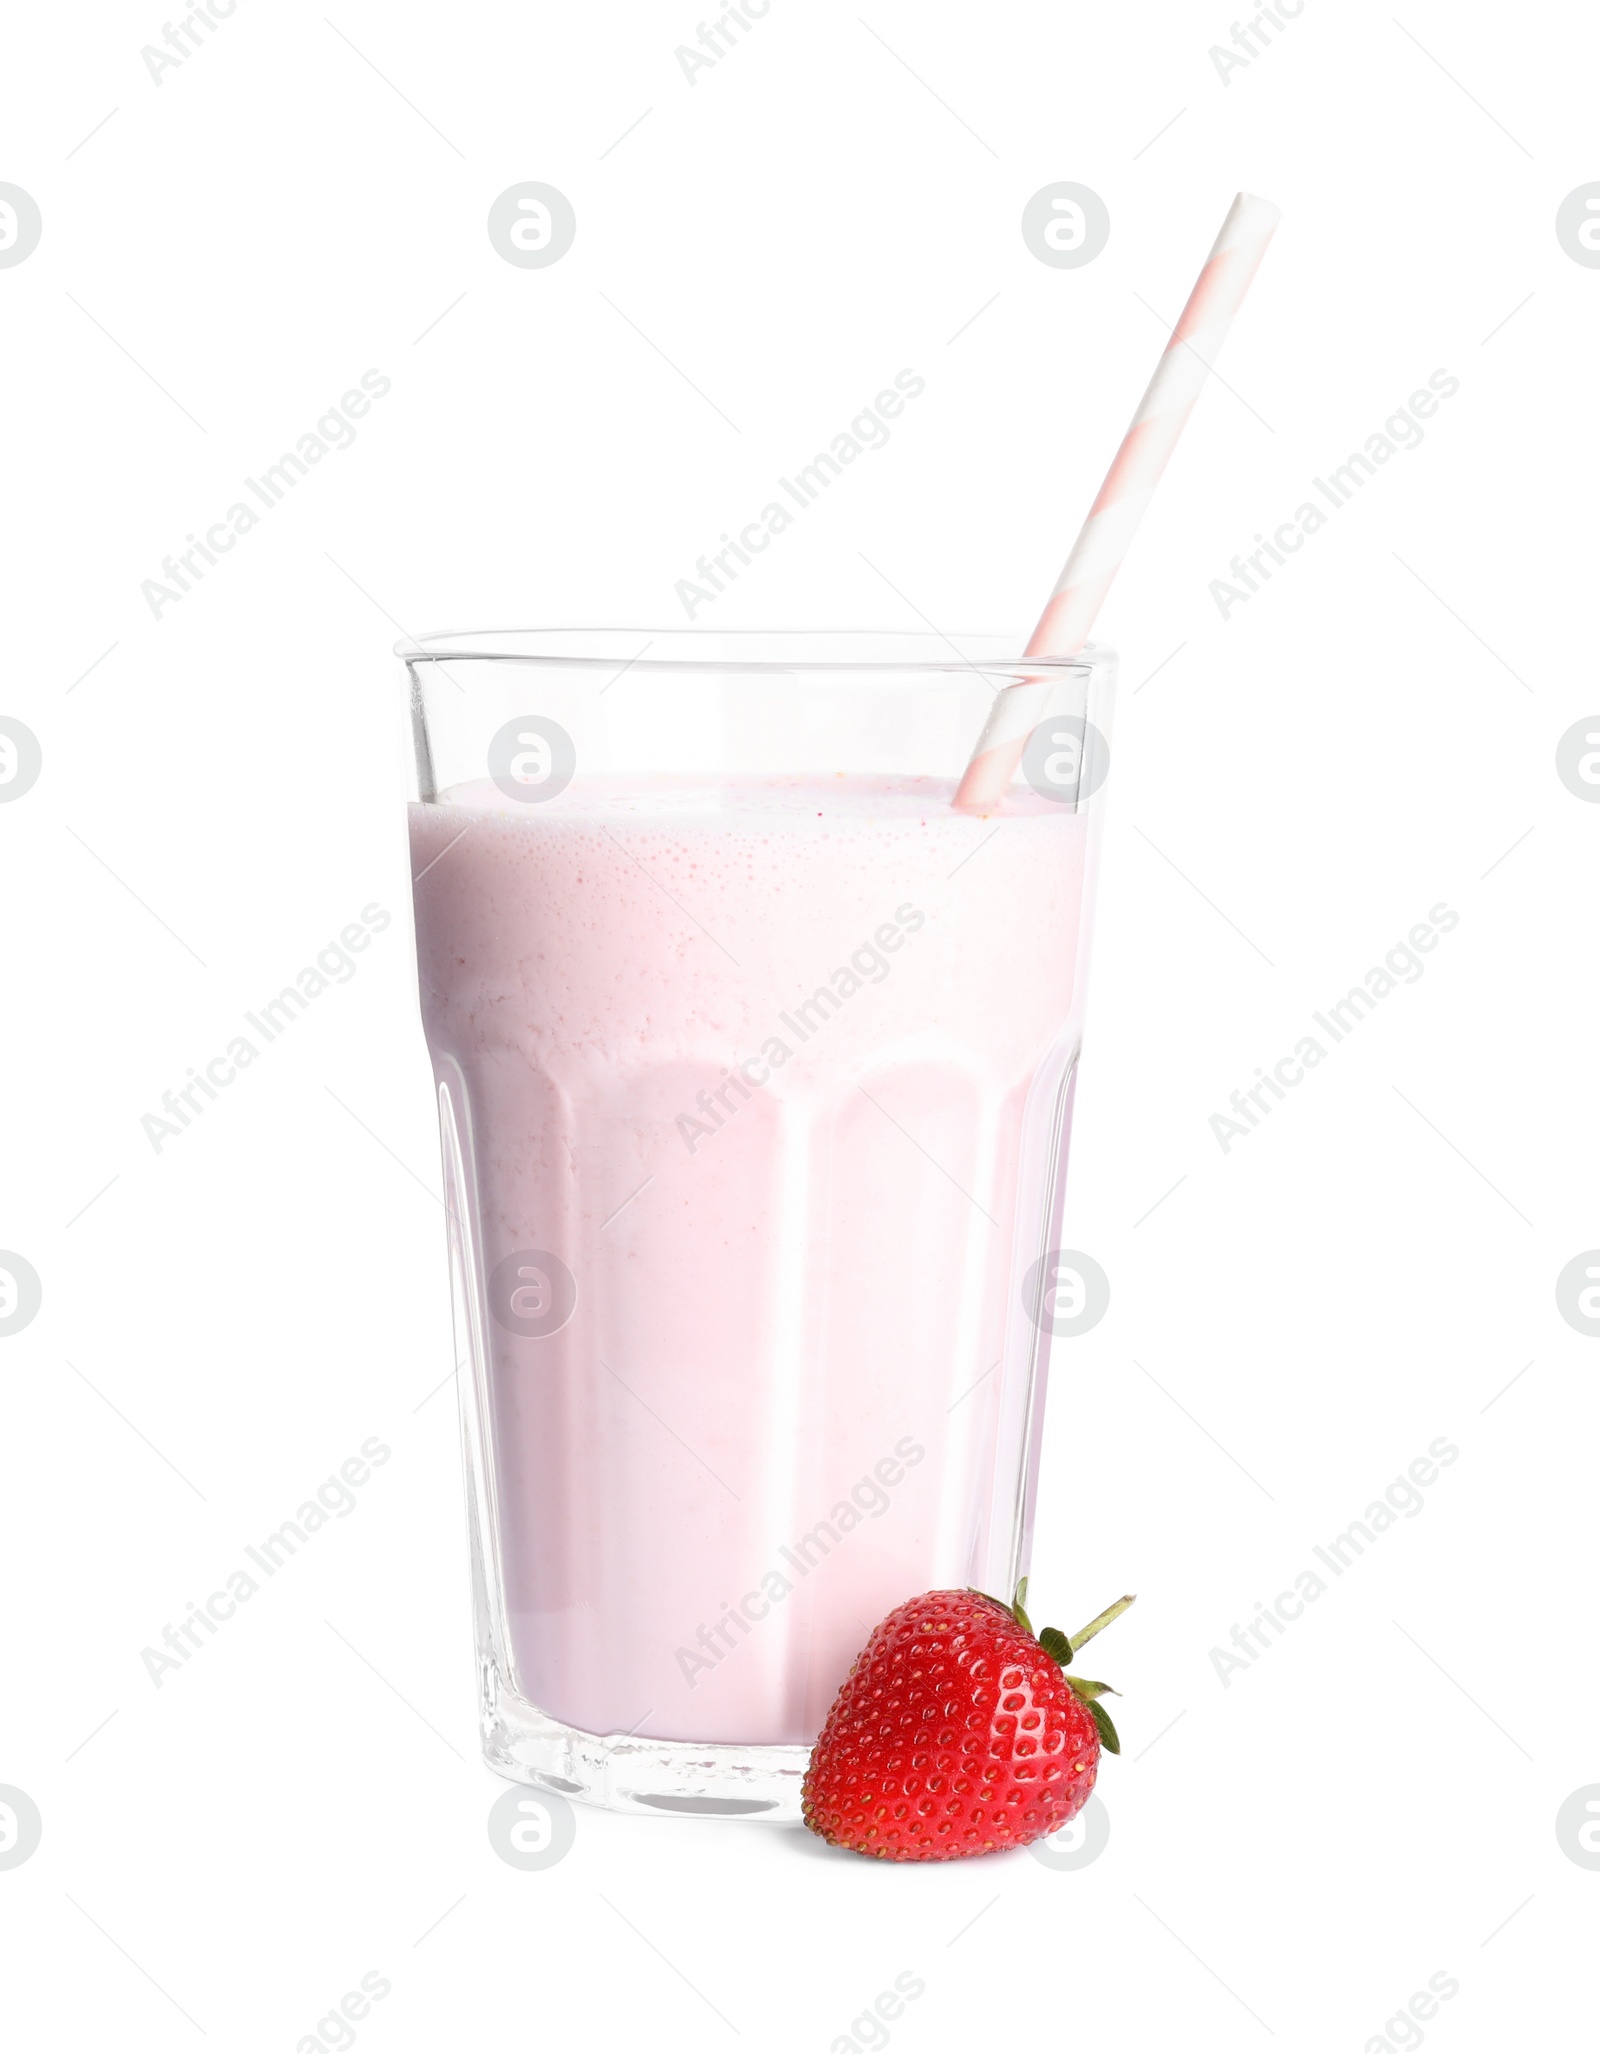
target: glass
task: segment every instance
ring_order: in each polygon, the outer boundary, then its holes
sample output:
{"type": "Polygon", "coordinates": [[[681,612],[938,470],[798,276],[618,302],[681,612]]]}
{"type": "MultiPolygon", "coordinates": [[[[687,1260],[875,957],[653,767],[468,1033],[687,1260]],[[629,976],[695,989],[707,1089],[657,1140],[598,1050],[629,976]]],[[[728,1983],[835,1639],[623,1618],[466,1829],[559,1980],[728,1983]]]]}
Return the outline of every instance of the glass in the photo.
{"type": "Polygon", "coordinates": [[[1114,665],[1104,651],[1022,669],[1014,644],[987,637],[604,631],[445,634],[403,644],[414,751],[411,823],[419,989],[442,1130],[485,1758],[504,1774],[617,1808],[794,1818],[809,1745],[869,1631],[893,1605],[931,1588],[975,1586],[1008,1598],[1027,1568],[1050,1339],[1096,1317],[1093,1277],[1057,1261],[1114,665]],[[1055,687],[1013,788],[989,815],[955,813],[949,801],[996,689],[1047,672],[1055,687]]]}

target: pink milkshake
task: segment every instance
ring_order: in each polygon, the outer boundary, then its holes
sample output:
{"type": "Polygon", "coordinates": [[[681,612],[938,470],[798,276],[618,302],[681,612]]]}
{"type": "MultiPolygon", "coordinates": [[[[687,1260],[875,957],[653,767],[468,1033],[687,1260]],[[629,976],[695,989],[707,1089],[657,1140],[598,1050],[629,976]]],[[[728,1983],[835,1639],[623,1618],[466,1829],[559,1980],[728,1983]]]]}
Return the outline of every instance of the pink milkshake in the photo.
{"type": "Polygon", "coordinates": [[[503,1616],[485,1622],[510,1671],[498,1680],[549,1718],[583,1734],[767,1746],[809,1744],[866,1634],[893,1604],[932,1587],[1004,1588],[1018,1563],[1019,1485],[1039,1407],[1040,1337],[1021,1306],[1023,1272],[1051,1239],[1070,1074],[1080,1029],[1087,816],[1023,788],[993,817],[952,811],[953,778],[841,776],[588,778],[539,805],[519,805],[486,780],[449,789],[411,811],[421,1005],[484,1301],[469,1322],[484,1356],[481,1532],[503,1616]]]}

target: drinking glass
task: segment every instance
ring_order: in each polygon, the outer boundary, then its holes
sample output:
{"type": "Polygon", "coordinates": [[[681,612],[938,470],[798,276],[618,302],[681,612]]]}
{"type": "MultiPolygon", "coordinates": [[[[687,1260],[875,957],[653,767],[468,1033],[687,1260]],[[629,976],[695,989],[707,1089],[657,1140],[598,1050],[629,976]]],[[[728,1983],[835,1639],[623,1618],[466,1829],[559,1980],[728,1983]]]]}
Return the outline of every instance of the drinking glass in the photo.
{"type": "Polygon", "coordinates": [[[886,634],[540,630],[436,635],[403,644],[413,750],[410,818],[419,994],[441,1125],[484,1754],[504,1774],[615,1808],[794,1818],[809,1746],[864,1639],[888,1609],[930,1588],[976,1586],[1008,1600],[1027,1566],[1050,1347],[1104,1311],[1104,1278],[1059,1243],[1115,667],[1106,651],[1022,665],[1016,640],[886,634]],[[954,811],[950,799],[995,691],[1045,674],[1052,692],[1010,792],[986,815],[954,811]]]}

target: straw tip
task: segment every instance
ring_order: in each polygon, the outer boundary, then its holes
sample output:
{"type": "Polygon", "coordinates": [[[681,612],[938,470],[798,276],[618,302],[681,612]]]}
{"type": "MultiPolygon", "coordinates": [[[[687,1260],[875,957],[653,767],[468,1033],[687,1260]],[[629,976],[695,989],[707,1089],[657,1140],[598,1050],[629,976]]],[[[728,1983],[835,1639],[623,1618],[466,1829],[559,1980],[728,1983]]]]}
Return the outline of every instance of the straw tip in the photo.
{"type": "Polygon", "coordinates": [[[1250,212],[1264,225],[1276,225],[1282,217],[1282,210],[1277,204],[1260,195],[1242,191],[1236,195],[1234,205],[1237,210],[1250,212]]]}

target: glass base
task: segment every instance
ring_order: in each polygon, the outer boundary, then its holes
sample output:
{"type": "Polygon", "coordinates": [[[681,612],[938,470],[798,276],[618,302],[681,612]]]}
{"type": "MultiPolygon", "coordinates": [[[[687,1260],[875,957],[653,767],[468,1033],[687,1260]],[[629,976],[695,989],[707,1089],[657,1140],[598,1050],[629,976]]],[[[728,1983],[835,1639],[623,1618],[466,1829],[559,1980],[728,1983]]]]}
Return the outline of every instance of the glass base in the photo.
{"type": "Polygon", "coordinates": [[[520,1697],[490,1662],[485,1662],[481,1729],[484,1757],[490,1767],[507,1778],[556,1791],[577,1801],[620,1812],[728,1818],[752,1817],[768,1823],[799,1824],[801,1783],[811,1752],[804,1746],[708,1743],[593,1734],[569,1726],[539,1711],[520,1697]]]}

